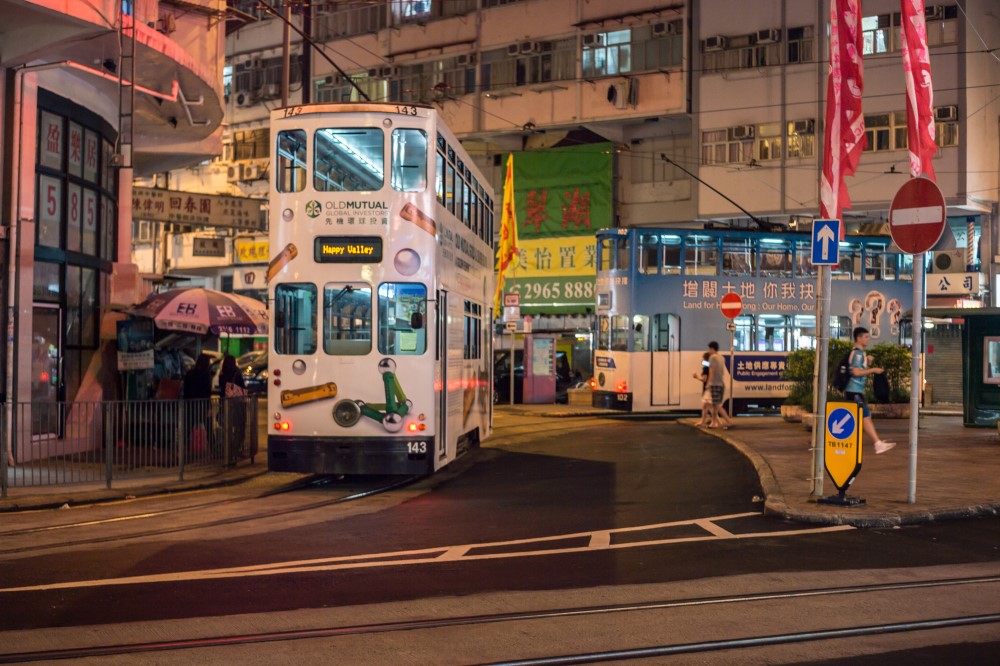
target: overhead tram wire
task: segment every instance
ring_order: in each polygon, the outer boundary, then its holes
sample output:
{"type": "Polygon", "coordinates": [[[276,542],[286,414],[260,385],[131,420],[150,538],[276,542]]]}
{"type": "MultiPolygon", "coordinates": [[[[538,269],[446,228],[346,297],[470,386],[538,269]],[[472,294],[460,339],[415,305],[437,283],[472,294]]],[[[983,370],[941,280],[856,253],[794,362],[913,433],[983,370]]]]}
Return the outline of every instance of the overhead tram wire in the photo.
{"type": "Polygon", "coordinates": [[[331,66],[335,68],[340,75],[349,81],[353,88],[362,96],[365,101],[371,101],[369,95],[355,83],[353,79],[307,35],[291,21],[275,9],[275,7],[264,0],[257,0],[257,3],[268,13],[274,17],[279,19],[286,25],[297,33],[313,50],[321,55],[331,66]]]}

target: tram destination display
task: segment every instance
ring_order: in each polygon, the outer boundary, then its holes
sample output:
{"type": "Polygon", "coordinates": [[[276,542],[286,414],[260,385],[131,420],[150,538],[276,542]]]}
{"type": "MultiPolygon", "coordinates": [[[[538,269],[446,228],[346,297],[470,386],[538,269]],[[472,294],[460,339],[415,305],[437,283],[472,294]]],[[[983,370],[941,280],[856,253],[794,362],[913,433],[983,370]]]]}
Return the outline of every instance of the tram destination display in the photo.
{"type": "Polygon", "coordinates": [[[335,236],[324,236],[315,238],[314,251],[314,258],[317,263],[374,263],[381,262],[383,253],[383,242],[381,237],[335,236]]]}

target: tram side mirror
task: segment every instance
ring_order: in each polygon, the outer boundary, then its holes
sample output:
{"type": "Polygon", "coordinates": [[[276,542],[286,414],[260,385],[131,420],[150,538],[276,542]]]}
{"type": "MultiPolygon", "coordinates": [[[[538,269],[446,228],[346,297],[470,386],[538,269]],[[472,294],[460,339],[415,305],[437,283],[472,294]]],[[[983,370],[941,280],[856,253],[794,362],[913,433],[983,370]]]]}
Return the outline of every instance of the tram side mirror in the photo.
{"type": "Polygon", "coordinates": [[[418,312],[414,312],[411,316],[410,321],[410,328],[414,330],[421,330],[424,326],[424,318],[422,313],[418,312]]]}

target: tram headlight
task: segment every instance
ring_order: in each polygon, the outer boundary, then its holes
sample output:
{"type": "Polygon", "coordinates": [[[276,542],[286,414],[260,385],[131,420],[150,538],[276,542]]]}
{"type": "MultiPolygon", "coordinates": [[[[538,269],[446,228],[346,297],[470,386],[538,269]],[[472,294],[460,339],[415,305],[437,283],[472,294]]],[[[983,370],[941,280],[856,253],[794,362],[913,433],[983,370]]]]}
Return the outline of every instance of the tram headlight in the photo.
{"type": "Polygon", "coordinates": [[[282,211],[281,216],[284,222],[290,222],[294,217],[294,213],[291,208],[287,208],[282,211]]]}

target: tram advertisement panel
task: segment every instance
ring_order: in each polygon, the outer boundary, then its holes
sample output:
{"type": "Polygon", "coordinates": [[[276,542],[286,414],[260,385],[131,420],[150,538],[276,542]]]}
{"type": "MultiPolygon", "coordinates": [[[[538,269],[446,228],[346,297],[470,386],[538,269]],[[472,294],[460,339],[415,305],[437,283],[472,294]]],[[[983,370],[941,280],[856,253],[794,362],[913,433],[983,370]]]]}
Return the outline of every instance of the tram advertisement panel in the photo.
{"type": "Polygon", "coordinates": [[[507,278],[511,291],[519,293],[522,312],[530,314],[537,311],[569,313],[582,312],[593,307],[594,296],[595,252],[594,231],[610,227],[612,219],[612,147],[609,142],[531,152],[519,152],[514,155],[515,200],[517,215],[520,252],[520,267],[510,273],[507,278]]]}

